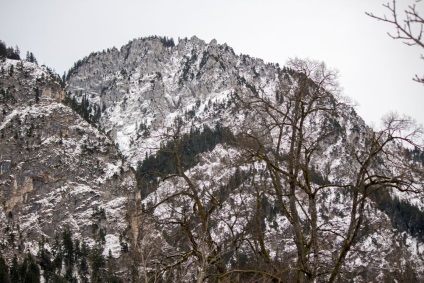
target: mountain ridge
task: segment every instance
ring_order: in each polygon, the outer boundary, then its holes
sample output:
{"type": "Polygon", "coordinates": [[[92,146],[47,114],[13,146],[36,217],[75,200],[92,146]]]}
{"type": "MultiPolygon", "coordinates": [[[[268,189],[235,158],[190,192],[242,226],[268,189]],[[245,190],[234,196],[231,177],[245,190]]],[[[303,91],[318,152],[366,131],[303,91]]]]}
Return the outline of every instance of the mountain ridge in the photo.
{"type": "MultiPolygon", "coordinates": [[[[2,246],[1,253],[10,263],[14,255],[23,260],[27,252],[35,256],[42,254],[56,260],[62,253],[59,238],[64,233],[71,233],[72,239],[84,245],[86,250],[97,251],[105,256],[109,255],[117,260],[125,257],[121,250],[121,244],[132,245],[134,235],[130,228],[131,208],[132,199],[136,198],[134,174],[121,160],[112,142],[107,137],[91,126],[70,108],[62,103],[65,93],[59,81],[45,69],[32,63],[7,59],[0,63],[3,68],[10,71],[0,76],[0,88],[6,94],[2,97],[0,118],[1,146],[1,176],[0,181],[2,205],[0,215],[3,226],[0,233],[2,246]]],[[[46,279],[56,274],[52,265],[43,271],[46,279]],[[50,268],[54,271],[49,276],[50,268]]],[[[44,262],[43,268],[51,264],[49,259],[44,262]]],[[[67,279],[73,278],[72,271],[72,267],[67,279]]],[[[86,277],[80,272],[80,280],[86,277]]]]}
{"type": "MultiPolygon", "coordinates": [[[[326,85],[315,87],[322,72],[327,72],[326,65],[294,59],[292,66],[282,68],[244,55],[236,55],[230,47],[212,41],[209,45],[197,38],[180,40],[177,45],[167,44],[168,40],[158,37],[135,39],[118,50],[101,53],[93,53],[72,70],[67,82],[68,95],[78,103],[84,99],[92,109],[103,109],[95,124],[109,134],[132,167],[142,168],[143,162],[162,150],[168,151],[176,161],[176,169],[167,172],[155,169],[159,183],[154,185],[145,179],[139,189],[147,191],[141,204],[146,209],[150,230],[155,222],[157,234],[183,235],[174,225],[162,223],[168,218],[182,225],[188,224],[162,207],[168,202],[169,209],[179,211],[175,206],[184,205],[184,197],[174,197],[185,193],[184,182],[193,192],[189,198],[197,208],[198,222],[205,226],[208,218],[218,226],[206,228],[205,237],[213,257],[221,258],[216,252],[231,239],[236,242],[235,234],[220,226],[227,221],[224,215],[241,214],[237,228],[246,237],[260,245],[260,251],[249,251],[249,247],[243,247],[249,258],[260,252],[264,261],[271,261],[268,251],[277,259],[280,255],[273,250],[272,236],[258,236],[247,231],[245,226],[250,220],[257,227],[271,227],[267,221],[263,224],[246,215],[260,213],[253,208],[256,197],[252,185],[238,182],[234,190],[239,196],[226,193],[218,188],[228,188],[236,168],[245,174],[256,172],[264,177],[246,177],[252,184],[265,182],[264,187],[272,186],[265,181],[267,174],[280,174],[287,165],[277,165],[278,171],[273,171],[265,166],[284,164],[284,160],[270,161],[275,156],[271,149],[264,157],[259,150],[273,144],[289,155],[290,139],[281,139],[281,134],[292,135],[290,120],[281,123],[274,115],[296,119],[290,111],[297,103],[303,107],[316,107],[314,114],[298,120],[307,135],[301,138],[309,147],[315,143],[319,146],[309,148],[315,154],[305,161],[312,176],[298,176],[325,188],[329,184],[347,186],[353,183],[361,167],[372,166],[360,161],[367,156],[381,155],[371,145],[381,142],[389,143],[390,152],[402,150],[396,143],[391,144],[389,134],[397,132],[396,118],[388,124],[387,132],[374,132],[340,96],[336,98],[338,88],[336,83],[327,79],[335,77],[331,70],[323,80],[326,85]],[[196,155],[198,160],[205,160],[187,171],[177,164],[184,155],[178,149],[182,144],[181,136],[200,130],[206,126],[212,129],[218,124],[232,133],[238,144],[223,142],[212,149],[196,155]],[[309,104],[308,96],[298,101],[295,95],[305,87],[310,89],[304,93],[317,92],[316,100],[323,105],[309,104]],[[202,206],[213,207],[214,217],[208,214],[202,219],[202,206]],[[280,130],[280,137],[272,130],[270,125],[280,130]],[[320,89],[327,89],[333,94],[320,93],[320,89]],[[251,162],[244,159],[251,154],[251,162]],[[227,208],[219,211],[216,206],[227,208]],[[218,160],[227,167],[217,164],[218,160]],[[212,153],[217,158],[208,157],[212,153]]],[[[349,207],[350,194],[330,190],[319,199],[322,220],[324,226],[329,213],[332,225],[345,234],[349,211],[342,207],[349,207]],[[326,196],[345,204],[332,207],[326,200],[326,196]]],[[[399,245],[397,237],[384,222],[388,216],[376,210],[375,215],[369,214],[371,225],[385,227],[386,237],[391,238],[394,246],[399,245]]],[[[279,207],[277,214],[278,224],[273,224],[268,235],[278,235],[278,231],[290,234],[290,225],[279,207]]],[[[381,266],[386,266],[387,258],[394,261],[392,248],[378,241],[371,251],[384,250],[385,256],[379,258],[381,266]]],[[[395,165],[379,157],[373,161],[372,169],[387,177],[393,174],[381,167],[395,165]]],[[[364,262],[355,256],[349,259],[344,271],[347,276],[365,278],[357,273],[358,267],[353,262],[364,262]]],[[[263,202],[285,205],[265,190],[263,202]]],[[[203,243],[197,232],[187,232],[187,237],[196,243],[192,248],[203,243]]],[[[166,245],[179,251],[178,244],[165,237],[160,245],[166,245]]],[[[423,248],[416,242],[416,255],[409,262],[417,260],[423,248]]],[[[388,274],[368,271],[378,281],[388,274]]],[[[295,250],[298,243],[287,240],[286,246],[295,250]]],[[[228,251],[234,258],[241,247],[234,247],[228,251]]],[[[364,203],[366,210],[375,208],[374,202],[364,203]]],[[[419,202],[423,200],[406,193],[403,199],[414,198],[419,202]]],[[[323,264],[331,265],[327,258],[320,258],[323,264]]],[[[364,235],[364,242],[375,243],[364,235]]],[[[220,271],[223,266],[211,264],[220,271]]],[[[407,161],[398,159],[405,167],[407,161]]],[[[165,276],[176,276],[171,272],[165,276]]],[[[143,230],[146,236],[149,230],[143,230]]]]}
{"type": "Polygon", "coordinates": [[[424,274],[422,232],[418,224],[424,217],[420,208],[424,201],[421,193],[423,177],[418,148],[407,152],[397,138],[399,132],[408,130],[409,122],[396,116],[388,116],[383,131],[373,131],[339,94],[335,73],[320,62],[292,59],[284,68],[244,55],[236,55],[231,47],[213,40],[208,44],[196,37],[180,40],[176,46],[172,39],[157,37],[135,39],[121,48],[93,53],[76,63],[68,73],[64,93],[56,77],[33,64],[21,61],[3,60],[0,81],[0,141],[2,146],[0,183],[3,203],[0,216],[8,228],[0,232],[3,254],[13,270],[13,250],[18,247],[22,266],[30,261],[25,254],[27,250],[35,257],[44,278],[63,278],[69,281],[102,281],[221,282],[259,280],[266,282],[288,282],[297,280],[305,282],[386,282],[419,280],[424,274]],[[75,252],[88,245],[88,252],[75,252]]]}

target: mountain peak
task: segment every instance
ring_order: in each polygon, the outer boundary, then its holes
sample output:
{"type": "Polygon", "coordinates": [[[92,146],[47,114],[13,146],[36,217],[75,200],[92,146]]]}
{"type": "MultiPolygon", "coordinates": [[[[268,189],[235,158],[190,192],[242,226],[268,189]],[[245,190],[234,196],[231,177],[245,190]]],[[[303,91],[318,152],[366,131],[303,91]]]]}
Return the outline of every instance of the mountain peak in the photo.
{"type": "Polygon", "coordinates": [[[212,127],[219,119],[209,105],[213,103],[230,103],[231,96],[238,88],[247,86],[253,91],[261,91],[266,89],[267,95],[274,95],[280,75],[280,69],[271,64],[265,65],[262,60],[235,55],[232,49],[226,45],[218,45],[214,39],[209,45],[196,37],[179,40],[177,47],[168,43],[174,40],[158,37],[136,39],[121,48],[119,52],[114,51],[92,54],[71,70],[67,85],[68,96],[80,103],[85,98],[90,105],[93,117],[100,115],[99,122],[112,137],[130,161],[134,165],[144,157],[144,151],[136,150],[134,145],[142,141],[141,137],[146,135],[153,128],[169,125],[171,117],[193,112],[193,107],[200,107],[205,110],[204,117],[212,127]],[[117,121],[129,120],[117,128],[106,121],[117,121]]]}
{"type": "Polygon", "coordinates": [[[35,100],[39,100],[48,99],[59,102],[63,100],[65,96],[65,93],[62,88],[62,81],[52,70],[44,66],[39,66],[35,63],[18,60],[5,59],[1,66],[1,72],[4,78],[8,77],[8,80],[4,81],[3,89],[4,94],[3,101],[11,101],[15,103],[26,102],[35,102],[35,100]]]}
{"type": "MultiPolygon", "coordinates": [[[[326,83],[329,78],[335,78],[335,74],[322,63],[313,61],[292,60],[290,65],[281,69],[276,65],[245,55],[238,55],[226,44],[221,45],[214,39],[208,44],[195,36],[179,40],[177,46],[168,38],[151,37],[132,41],[118,52],[99,54],[75,68],[67,83],[67,94],[77,103],[86,104],[90,120],[108,134],[137,173],[143,206],[149,213],[145,216],[156,225],[154,230],[143,230],[146,236],[143,249],[155,246],[166,247],[167,253],[178,253],[182,246],[171,237],[192,236],[192,246],[187,239],[186,244],[195,250],[200,246],[210,248],[208,256],[217,259],[216,264],[207,265],[218,273],[226,268],[218,264],[222,257],[218,250],[238,242],[239,237],[246,237],[262,248],[260,252],[242,242],[234,250],[243,250],[243,255],[251,259],[296,265],[296,257],[289,251],[311,250],[311,246],[299,247],[304,238],[292,233],[296,230],[310,239],[316,236],[310,234],[313,229],[297,225],[289,216],[296,212],[307,224],[317,217],[314,225],[336,229],[341,236],[350,231],[346,225],[354,219],[348,217],[352,205],[351,196],[338,188],[353,188],[356,174],[370,170],[386,174],[384,158],[376,160],[373,169],[360,170],[367,162],[361,164],[361,159],[372,151],[368,148],[375,136],[371,130],[348,104],[337,100],[334,81],[326,83]],[[292,144],[299,140],[303,141],[298,147],[300,155],[295,163],[288,162],[294,155],[292,144]],[[312,217],[308,200],[317,198],[318,214],[312,217]],[[295,190],[296,200],[287,190],[290,183],[295,190]],[[289,169],[299,163],[303,166],[290,173],[289,169]],[[183,231],[171,223],[179,223],[188,229],[183,231]],[[257,234],[246,227],[250,224],[257,228],[257,234]],[[290,235],[282,242],[275,242],[283,235],[290,235]],[[298,175],[295,180],[290,179],[294,171],[298,175]],[[153,239],[148,235],[162,235],[153,239]],[[303,212],[298,211],[297,206],[303,207],[303,212]],[[194,221],[194,226],[184,221],[194,221]],[[290,200],[293,206],[287,207],[290,200]]],[[[388,191],[370,199],[365,205],[376,210],[365,221],[370,225],[383,227],[381,233],[394,240],[388,246],[375,239],[379,237],[371,233],[357,239],[354,249],[361,249],[360,242],[374,257],[391,258],[390,245],[398,245],[391,224],[383,224],[387,219],[399,217],[393,211],[387,214],[377,209],[396,202],[388,191]]],[[[316,256],[316,270],[332,265],[330,254],[338,254],[329,247],[343,247],[343,240],[333,235],[327,235],[322,228],[318,245],[329,257],[316,256]]],[[[344,274],[353,274],[359,267],[356,263],[365,261],[354,251],[343,270],[344,274]]],[[[420,256],[409,249],[403,258],[411,264],[420,256]]],[[[236,251],[226,249],[231,259],[226,263],[238,262],[236,251]]],[[[194,256],[186,262],[187,266],[197,264],[194,256]]],[[[151,250],[159,258],[165,249],[151,250]]],[[[384,276],[380,273],[373,272],[373,276],[384,276]]]]}
{"type": "Polygon", "coordinates": [[[165,282],[265,281],[370,281],[382,282],[389,277],[404,282],[421,280],[424,275],[423,255],[424,219],[422,191],[424,155],[418,148],[410,149],[402,147],[403,140],[396,133],[411,130],[410,138],[415,132],[408,120],[392,115],[386,118],[387,128],[377,132],[368,127],[347,102],[340,99],[336,73],[321,62],[294,58],[283,68],[246,55],[238,55],[228,46],[213,39],[208,43],[196,37],[180,39],[177,46],[172,38],[152,36],[133,40],[124,46],[93,53],[76,63],[67,75],[65,100],[61,80],[48,69],[18,61],[1,61],[0,86],[0,195],[4,203],[0,210],[0,220],[8,226],[0,231],[0,276],[3,254],[10,262],[15,251],[20,250],[21,267],[31,260],[27,250],[39,260],[46,282],[53,278],[86,281],[90,270],[92,281],[136,281],[154,278],[165,282]]]}
{"type": "Polygon", "coordinates": [[[114,258],[125,257],[121,251],[121,244],[131,245],[133,237],[129,224],[124,221],[125,217],[132,217],[132,197],[136,198],[134,174],[122,161],[114,145],[109,138],[88,123],[72,109],[62,103],[65,92],[58,77],[49,68],[18,60],[5,60],[0,63],[1,71],[0,78],[0,195],[2,202],[0,209],[0,219],[2,226],[0,233],[1,250],[0,257],[5,257],[10,264],[15,253],[22,266],[25,258],[43,253],[48,255],[61,253],[61,242],[55,242],[56,237],[61,237],[62,233],[70,233],[74,239],[85,245],[87,252],[95,247],[96,243],[101,243],[99,250],[100,254],[110,255],[114,258]]]}

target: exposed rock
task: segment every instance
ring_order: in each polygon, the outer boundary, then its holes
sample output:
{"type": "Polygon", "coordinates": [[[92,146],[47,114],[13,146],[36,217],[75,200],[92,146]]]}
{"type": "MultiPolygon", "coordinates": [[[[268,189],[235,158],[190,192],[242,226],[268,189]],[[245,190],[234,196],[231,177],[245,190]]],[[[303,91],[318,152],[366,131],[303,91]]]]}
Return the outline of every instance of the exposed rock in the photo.
{"type": "Polygon", "coordinates": [[[133,171],[123,163],[113,143],[104,135],[84,120],[70,108],[62,103],[64,92],[59,81],[42,68],[27,62],[7,60],[0,63],[5,70],[15,65],[13,75],[0,74],[0,90],[7,94],[0,99],[0,163],[1,167],[0,186],[2,204],[0,211],[4,225],[8,225],[8,232],[2,226],[0,237],[2,252],[10,260],[17,247],[22,251],[22,256],[27,249],[36,254],[42,236],[49,247],[52,246],[54,237],[69,228],[74,238],[87,243],[91,246],[100,241],[100,234],[106,237],[105,254],[111,249],[113,257],[121,256],[121,242],[131,243],[133,236],[126,218],[133,213],[131,203],[135,195],[135,180],[133,171]],[[10,234],[21,235],[10,242],[10,234]],[[122,241],[113,242],[112,238],[122,241]],[[7,214],[13,218],[5,218],[7,214]]]}
{"type": "MultiPolygon", "coordinates": [[[[252,110],[254,106],[242,108],[236,97],[252,97],[251,101],[268,101],[291,109],[286,99],[300,77],[294,71],[244,55],[236,55],[228,45],[220,45],[213,39],[209,45],[196,37],[180,40],[176,46],[159,37],[135,39],[121,48],[94,53],[80,61],[71,69],[67,82],[67,95],[78,103],[85,104],[89,112],[88,119],[109,135],[134,169],[153,158],[162,149],[163,157],[173,149],[170,145],[184,135],[205,129],[226,128],[235,136],[261,131],[261,112],[270,109],[252,110]]],[[[296,245],[292,236],[293,231],[288,219],[277,205],[276,196],[268,191],[271,182],[264,160],[244,164],[240,148],[222,140],[208,150],[197,153],[194,163],[184,172],[191,183],[167,173],[176,171],[159,171],[157,178],[145,181],[140,188],[143,194],[142,205],[149,212],[144,214],[141,222],[131,219],[133,229],[137,225],[141,233],[136,231],[140,252],[148,255],[151,268],[160,262],[165,270],[174,263],[165,256],[171,254],[185,263],[186,273],[179,280],[192,280],[202,267],[195,250],[201,242],[198,208],[194,200],[184,196],[190,186],[196,187],[205,207],[213,207],[208,217],[211,242],[225,255],[227,267],[234,267],[243,262],[248,269],[250,260],[256,263],[269,252],[269,260],[281,269],[288,270],[296,265],[296,245]],[[183,253],[193,243],[191,256],[183,253]],[[263,213],[261,220],[256,219],[257,213],[263,213]],[[258,239],[262,234],[264,239],[260,246],[258,239]],[[193,224],[191,231],[186,224],[193,224]]],[[[318,149],[310,158],[316,185],[324,183],[351,184],[360,165],[354,156],[367,153],[373,132],[355,112],[353,108],[341,103],[338,110],[324,115],[318,114],[305,121],[311,144],[316,143],[318,149]],[[316,136],[332,128],[330,134],[317,142],[316,136]]],[[[383,277],[397,274],[395,269],[376,270],[377,266],[391,266],[400,262],[416,269],[417,274],[422,275],[424,245],[413,236],[396,230],[392,224],[395,220],[377,208],[378,204],[371,200],[366,204],[367,210],[366,226],[376,233],[363,233],[358,238],[343,268],[343,279],[383,281],[383,277]],[[403,247],[400,234],[418,245],[414,248],[403,247]],[[395,249],[403,251],[401,259],[393,257],[395,249]],[[368,271],[367,266],[376,266],[368,271]]],[[[335,258],[350,219],[351,194],[345,190],[330,189],[319,195],[319,223],[327,237],[320,244],[321,252],[319,261],[330,262],[335,258]]],[[[392,169],[387,160],[377,160],[373,166],[374,171],[389,175],[392,169]]],[[[260,139],[264,144],[274,145],[277,134],[268,128],[260,139]]],[[[416,204],[420,208],[424,198],[408,194],[398,194],[416,204]]],[[[298,201],[306,204],[309,198],[305,192],[299,192],[298,201]]],[[[288,137],[281,146],[282,158],[288,151],[288,137]]],[[[394,144],[390,152],[401,152],[402,148],[394,144]]],[[[329,105],[337,104],[336,97],[328,100],[329,105]]],[[[289,136],[290,131],[282,128],[282,134],[289,136]]]]}

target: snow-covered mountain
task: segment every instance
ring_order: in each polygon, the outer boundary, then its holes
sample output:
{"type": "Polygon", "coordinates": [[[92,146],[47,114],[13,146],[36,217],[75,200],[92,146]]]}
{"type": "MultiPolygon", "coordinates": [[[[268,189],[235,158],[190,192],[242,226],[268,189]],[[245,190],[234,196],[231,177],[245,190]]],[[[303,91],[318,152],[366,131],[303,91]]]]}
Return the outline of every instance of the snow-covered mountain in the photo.
{"type": "MultiPolygon", "coordinates": [[[[340,96],[333,72],[320,63],[295,59],[283,68],[246,55],[236,55],[230,46],[212,41],[207,43],[195,37],[177,41],[159,37],[133,39],[125,46],[94,53],[76,63],[67,74],[65,93],[48,72],[29,63],[8,60],[4,62],[0,88],[3,92],[0,117],[2,218],[10,226],[0,234],[10,262],[17,235],[23,231],[22,247],[36,254],[46,250],[56,251],[51,240],[40,249],[36,239],[41,235],[53,240],[55,234],[71,229],[75,238],[90,244],[93,252],[98,249],[112,262],[116,258],[117,267],[103,266],[103,272],[117,277],[104,277],[136,282],[404,282],[424,280],[424,237],[423,156],[414,139],[417,133],[407,119],[394,115],[386,117],[385,127],[377,131],[368,127],[344,98],[340,96]],[[15,72],[8,74],[12,64],[15,72]]],[[[89,271],[94,271],[97,265],[92,254],[89,271]]],[[[55,274],[68,275],[66,268],[54,270],[55,274]]],[[[74,277],[81,282],[84,276],[74,270],[74,277]]],[[[94,274],[91,281],[101,278],[94,274]]]]}
{"type": "MultiPolygon", "coordinates": [[[[62,251],[59,247],[64,231],[69,231],[74,239],[90,248],[100,246],[98,251],[106,257],[110,254],[112,258],[119,258],[122,253],[122,245],[130,245],[134,235],[130,226],[136,194],[136,184],[133,172],[121,159],[113,143],[103,134],[89,124],[73,110],[62,103],[65,93],[57,78],[47,69],[28,62],[6,59],[1,62],[0,90],[0,196],[2,203],[0,210],[1,228],[0,232],[1,254],[10,261],[15,253],[21,259],[28,252],[36,256],[42,253],[53,261],[62,251]]],[[[75,267],[74,276],[79,278],[75,267]]]]}
{"type": "MultiPolygon", "coordinates": [[[[163,269],[157,273],[167,280],[177,277],[184,281],[204,278],[223,273],[236,280],[259,278],[294,280],[299,253],[290,212],[285,214],[285,195],[279,202],[276,183],[284,190],[291,178],[282,172],[290,167],[290,162],[278,159],[290,155],[291,134],[296,131],[292,129],[296,102],[295,95],[302,87],[302,65],[282,68],[245,55],[236,55],[229,46],[217,44],[215,39],[208,44],[198,38],[182,39],[176,44],[167,38],[151,37],[133,40],[121,48],[94,53],[75,64],[68,74],[66,92],[75,104],[85,105],[87,118],[109,135],[131,166],[137,169],[144,211],[140,253],[144,253],[145,263],[150,267],[160,262],[163,269]],[[233,270],[259,270],[248,275],[233,270]],[[174,254],[171,259],[163,254],[174,254]]],[[[414,163],[403,157],[404,148],[392,138],[403,126],[391,120],[383,131],[376,132],[369,128],[350,106],[334,95],[311,96],[320,89],[308,85],[308,96],[299,105],[316,107],[301,122],[303,147],[298,150],[307,157],[299,157],[310,173],[297,173],[298,187],[311,187],[309,195],[318,204],[316,226],[321,241],[312,249],[305,241],[306,258],[316,254],[316,262],[305,267],[319,282],[328,280],[346,242],[350,223],[363,222],[345,258],[337,280],[359,282],[401,280],[422,276],[424,247],[420,231],[402,226],[401,209],[411,208],[419,219],[424,199],[420,195],[390,190],[391,182],[381,194],[362,191],[363,195],[370,194],[370,198],[363,202],[363,218],[351,217],[355,186],[363,173],[362,189],[384,187],[381,175],[395,183],[401,175],[413,181],[399,185],[405,190],[421,188],[422,169],[409,171],[401,166],[414,163]],[[396,159],[385,158],[385,150],[397,152],[396,159]],[[384,144],[384,152],[374,152],[377,144],[384,144]]],[[[307,223],[311,210],[311,202],[307,205],[308,193],[307,189],[297,191],[297,198],[300,220],[307,223]]],[[[318,70],[309,78],[316,84],[320,80],[314,80],[318,70]]],[[[308,240],[312,241],[312,233],[306,232],[308,240]]],[[[312,66],[319,70],[324,65],[312,66]]],[[[336,90],[331,84],[324,86],[336,90]]]]}
{"type": "Polygon", "coordinates": [[[196,128],[206,122],[213,127],[219,121],[227,126],[228,122],[222,115],[231,102],[231,96],[235,86],[243,85],[245,80],[264,90],[274,92],[278,83],[278,67],[247,56],[237,56],[229,46],[217,44],[214,40],[209,45],[194,36],[191,40],[182,39],[177,46],[163,38],[148,38],[132,41],[119,50],[115,49],[92,54],[83,60],[78,62],[68,75],[67,92],[80,103],[86,98],[92,108],[93,119],[117,144],[120,150],[134,167],[145,155],[147,147],[159,144],[153,131],[163,129],[172,125],[176,116],[190,117],[196,128]]]}

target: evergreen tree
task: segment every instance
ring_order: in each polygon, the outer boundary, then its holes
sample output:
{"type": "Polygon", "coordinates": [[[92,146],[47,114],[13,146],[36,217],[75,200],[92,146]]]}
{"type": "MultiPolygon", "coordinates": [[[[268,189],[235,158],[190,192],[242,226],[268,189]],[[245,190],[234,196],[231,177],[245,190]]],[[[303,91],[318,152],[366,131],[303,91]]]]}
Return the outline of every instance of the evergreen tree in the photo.
{"type": "Polygon", "coordinates": [[[94,247],[93,248],[90,255],[91,267],[92,271],[91,278],[91,282],[94,283],[98,283],[103,282],[103,276],[102,272],[105,266],[105,261],[102,255],[102,249],[100,245],[98,245],[94,247]]]}
{"type": "Polygon", "coordinates": [[[59,234],[58,236],[56,233],[52,249],[54,258],[52,264],[53,271],[55,271],[59,274],[62,268],[63,255],[62,248],[59,238],[59,234]]]}
{"type": "Polygon", "coordinates": [[[38,63],[33,53],[31,51],[30,54],[30,62],[33,63],[38,64],[38,63]]]}
{"type": "Polygon", "coordinates": [[[65,274],[65,278],[69,281],[73,281],[73,276],[74,258],[74,247],[72,239],[71,231],[69,229],[65,229],[63,232],[62,236],[63,250],[63,255],[66,273],[65,274]]]}
{"type": "Polygon", "coordinates": [[[18,57],[19,57],[18,61],[20,58],[20,50],[18,46],[16,44],[14,51],[14,52],[17,56],[18,57]]]}
{"type": "Polygon", "coordinates": [[[37,87],[34,89],[35,93],[35,103],[36,103],[38,104],[40,99],[41,93],[40,89],[37,87]]]}
{"type": "Polygon", "coordinates": [[[38,63],[33,53],[28,51],[27,50],[26,57],[26,61],[29,62],[33,63],[38,64],[38,63]]]}
{"type": "Polygon", "coordinates": [[[0,255],[0,282],[7,283],[11,283],[7,264],[6,263],[1,254],[0,255]]]}
{"type": "Polygon", "coordinates": [[[66,79],[67,75],[66,74],[66,70],[63,74],[61,81],[62,87],[65,87],[66,79]]]}
{"type": "Polygon", "coordinates": [[[41,244],[40,242],[40,247],[38,255],[39,263],[40,266],[43,271],[45,282],[50,282],[50,280],[54,274],[54,268],[51,259],[51,255],[49,251],[44,248],[44,240],[42,240],[41,244]]]}
{"type": "Polygon", "coordinates": [[[87,257],[89,253],[89,249],[84,240],[81,245],[80,257],[79,266],[79,274],[81,278],[86,279],[88,272],[88,266],[87,257]]]}
{"type": "MultiPolygon", "coordinates": [[[[18,53],[17,54],[13,47],[8,47],[7,50],[7,58],[15,60],[20,60],[20,57],[18,53]]],[[[18,50],[19,52],[19,49],[18,50]]]]}
{"type": "Polygon", "coordinates": [[[28,253],[26,258],[24,260],[23,264],[25,271],[25,276],[23,282],[28,283],[39,283],[40,281],[40,271],[39,267],[30,253],[28,253]]]}
{"type": "Polygon", "coordinates": [[[2,41],[0,41],[0,58],[4,58],[7,57],[7,48],[4,42],[2,41]]]}
{"type": "Polygon", "coordinates": [[[10,269],[10,278],[11,282],[19,282],[20,278],[19,273],[19,266],[16,254],[15,254],[12,261],[12,265],[10,269]]]}
{"type": "Polygon", "coordinates": [[[18,46],[15,47],[15,49],[12,47],[7,47],[5,43],[6,42],[0,41],[0,58],[6,58],[16,60],[20,60],[20,50],[18,46]]]}

